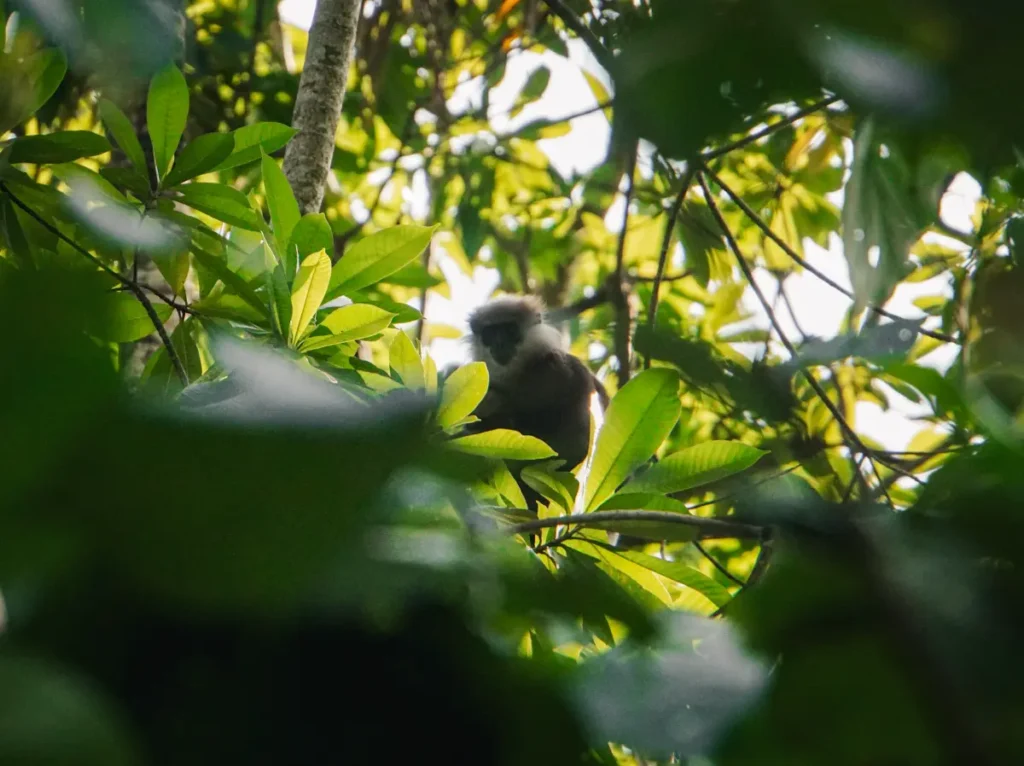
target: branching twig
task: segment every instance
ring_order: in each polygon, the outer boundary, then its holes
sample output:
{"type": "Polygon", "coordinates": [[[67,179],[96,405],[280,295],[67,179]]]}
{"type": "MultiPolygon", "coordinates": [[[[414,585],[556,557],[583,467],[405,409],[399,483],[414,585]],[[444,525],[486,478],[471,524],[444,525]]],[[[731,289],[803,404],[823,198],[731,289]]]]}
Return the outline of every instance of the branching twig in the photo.
{"type": "MultiPolygon", "coordinates": [[[[696,171],[696,165],[684,175],[678,194],[670,211],[663,238],[648,311],[648,325],[653,328],[655,324],[661,284],[664,279],[664,272],[675,226],[680,211],[696,171]]],[[[645,360],[645,365],[649,365],[649,360],[645,360]]]]}
{"type": "MultiPolygon", "coordinates": [[[[787,243],[762,220],[760,216],[712,171],[705,166],[703,172],[723,190],[753,223],[791,258],[802,267],[834,289],[854,300],[854,295],[851,291],[836,282],[803,258],[787,243]]],[[[948,343],[957,343],[957,339],[943,333],[922,328],[917,329],[920,334],[948,343]]],[[[881,307],[869,305],[868,310],[890,319],[906,321],[905,319],[881,307]]]]}
{"type": "Polygon", "coordinates": [[[16,196],[5,183],[0,182],[0,189],[10,198],[13,203],[49,232],[63,241],[131,291],[143,307],[154,326],[166,350],[170,362],[183,385],[187,386],[189,381],[186,371],[161,320],[155,310],[152,303],[138,283],[122,275],[105,264],[93,254],[71,239],[16,196]]]}
{"type": "Polygon", "coordinates": [[[714,567],[719,572],[733,583],[743,587],[746,583],[734,575],[707,551],[696,539],[693,544],[696,548],[714,567]]]}

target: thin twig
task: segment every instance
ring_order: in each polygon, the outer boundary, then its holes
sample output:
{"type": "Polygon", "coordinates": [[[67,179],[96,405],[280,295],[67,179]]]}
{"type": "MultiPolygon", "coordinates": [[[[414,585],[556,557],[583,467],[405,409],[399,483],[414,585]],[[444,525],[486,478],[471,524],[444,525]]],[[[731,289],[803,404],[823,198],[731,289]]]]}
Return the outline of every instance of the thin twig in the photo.
{"type": "Polygon", "coordinates": [[[624,269],[624,255],[634,184],[634,179],[639,145],[635,142],[630,149],[626,164],[626,187],[624,198],[622,224],[617,243],[614,282],[610,295],[616,314],[614,339],[615,353],[618,367],[617,374],[619,388],[624,387],[630,378],[631,356],[630,340],[631,332],[631,319],[628,299],[625,292],[624,269]]]}
{"type": "Polygon", "coordinates": [[[589,526],[621,521],[673,524],[698,528],[701,539],[729,538],[734,539],[759,539],[762,533],[762,527],[752,524],[666,511],[634,510],[617,510],[615,511],[596,511],[528,521],[514,525],[508,530],[515,535],[563,525],[589,526]]]}
{"type": "MultiPolygon", "coordinates": [[[[853,292],[839,284],[804,259],[787,243],[763,221],[761,217],[735,192],[721,180],[719,176],[705,166],[702,171],[733,200],[733,201],[756,226],[791,258],[802,267],[834,289],[842,293],[852,300],[854,296],[853,292]]],[[[930,330],[922,327],[917,330],[921,334],[946,343],[957,343],[956,338],[943,333],[930,330]]],[[[869,305],[866,308],[870,311],[893,320],[907,321],[906,319],[881,307],[869,305]]]]}
{"type": "MultiPolygon", "coordinates": [[[[704,178],[704,173],[700,172],[697,177],[709,207],[729,246],[735,257],[740,269],[768,317],[770,324],[775,330],[782,344],[794,359],[798,357],[796,348],[786,336],[767,299],[756,282],[754,275],[725,220],[704,178]]],[[[808,369],[801,367],[800,371],[811,387],[835,419],[846,437],[861,451],[866,449],[862,442],[846,421],[842,413],[824,390],[819,382],[808,369]]]]}
{"type": "Polygon", "coordinates": [[[585,43],[600,65],[609,73],[614,67],[614,55],[597,37],[583,21],[561,0],[545,0],[546,4],[559,19],[585,43]]]}
{"type": "Polygon", "coordinates": [[[722,147],[703,153],[698,160],[703,163],[708,163],[726,154],[755,142],[803,118],[828,107],[841,99],[837,95],[817,102],[786,117],[781,120],[722,147]]]}
{"type": "Polygon", "coordinates": [[[734,575],[710,554],[698,541],[694,540],[693,544],[696,548],[721,574],[734,583],[742,587],[746,584],[745,582],[734,575]]]}
{"type": "MultiPolygon", "coordinates": [[[[679,191],[671,208],[662,241],[657,268],[656,275],[654,279],[648,312],[648,325],[653,328],[655,324],[661,285],[664,279],[664,272],[667,262],[668,252],[670,248],[677,219],[696,171],[696,166],[688,170],[681,183],[679,191]]],[[[645,360],[645,366],[649,366],[649,360],[645,360]]]]}
{"type": "MultiPolygon", "coordinates": [[[[517,137],[528,129],[533,130],[557,126],[571,121],[612,107],[613,101],[606,101],[558,118],[536,120],[525,124],[514,132],[496,135],[497,140],[502,141],[517,137]]],[[[503,115],[487,115],[488,119],[503,115]]],[[[460,120],[466,116],[460,115],[460,120]]]]}
{"type": "Polygon", "coordinates": [[[166,350],[171,363],[183,385],[187,386],[189,381],[186,371],[160,318],[145,292],[138,284],[109,267],[87,250],[50,223],[16,196],[4,182],[0,181],[0,190],[7,194],[11,201],[50,233],[56,236],[130,290],[141,304],[154,326],[166,350]]]}

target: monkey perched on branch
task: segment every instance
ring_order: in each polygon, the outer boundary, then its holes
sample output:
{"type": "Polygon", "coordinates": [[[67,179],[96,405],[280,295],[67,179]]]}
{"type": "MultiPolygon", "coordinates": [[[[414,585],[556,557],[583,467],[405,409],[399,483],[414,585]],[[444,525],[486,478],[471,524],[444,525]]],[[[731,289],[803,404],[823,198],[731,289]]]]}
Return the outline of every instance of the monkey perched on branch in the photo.
{"type": "Polygon", "coordinates": [[[475,432],[506,428],[541,439],[551,447],[565,463],[562,470],[572,470],[584,461],[589,449],[591,402],[594,392],[599,396],[602,407],[607,406],[608,396],[603,386],[586,366],[568,351],[566,342],[557,328],[545,323],[542,305],[532,297],[506,296],[492,300],[475,311],[469,319],[473,360],[486,362],[490,379],[490,389],[475,413],[481,420],[470,428],[475,432]]]}

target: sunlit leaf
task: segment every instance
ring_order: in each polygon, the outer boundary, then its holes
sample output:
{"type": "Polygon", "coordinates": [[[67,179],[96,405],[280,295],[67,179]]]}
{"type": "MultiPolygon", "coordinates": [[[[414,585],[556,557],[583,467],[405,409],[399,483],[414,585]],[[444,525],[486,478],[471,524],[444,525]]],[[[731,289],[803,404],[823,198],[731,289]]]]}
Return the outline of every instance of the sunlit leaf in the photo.
{"type": "Polygon", "coordinates": [[[372,305],[362,304],[351,304],[334,310],[319,324],[318,328],[327,331],[326,335],[317,334],[306,337],[299,347],[304,351],[311,351],[369,337],[386,328],[394,317],[391,313],[372,305]]]}
{"type": "Polygon", "coordinates": [[[745,470],[758,461],[766,452],[739,442],[723,441],[709,441],[680,451],[667,456],[626,484],[622,492],[647,492],[668,494],[707,484],[745,470]]]}
{"type": "Polygon", "coordinates": [[[140,177],[148,180],[147,164],[142,146],[129,119],[119,107],[109,100],[104,99],[99,102],[99,114],[105,126],[110,132],[117,144],[125,154],[140,177]]]}
{"type": "Polygon", "coordinates": [[[436,227],[426,227],[411,225],[404,225],[389,228],[364,237],[348,248],[333,269],[327,297],[331,299],[343,294],[347,295],[371,285],[394,273],[421,255],[427,246],[436,227]]]}
{"type": "Polygon", "coordinates": [[[261,160],[261,167],[263,182],[272,223],[273,233],[279,246],[287,274],[293,273],[296,263],[296,255],[287,248],[294,228],[300,218],[300,211],[292,189],[284,173],[274,160],[264,154],[261,160]]]}
{"type": "MultiPolygon", "coordinates": [[[[486,395],[489,383],[489,378],[486,363],[474,362],[456,369],[444,382],[437,417],[438,424],[443,428],[449,428],[462,420],[473,412],[486,395]]],[[[505,442],[509,448],[515,448],[510,442],[505,442]]]]}
{"type": "Polygon", "coordinates": [[[641,373],[631,380],[612,400],[599,433],[584,494],[584,507],[587,512],[602,504],[630,474],[651,457],[674,426],[679,416],[680,406],[678,397],[679,379],[675,372],[663,368],[654,368],[641,373]]]}
{"type": "Polygon", "coordinates": [[[294,282],[291,297],[291,319],[289,331],[290,342],[294,344],[305,332],[323,301],[330,275],[331,263],[325,252],[322,250],[307,257],[302,263],[294,282]]]}
{"type": "Polygon", "coordinates": [[[170,64],[155,75],[150,85],[147,103],[147,122],[158,179],[162,180],[167,173],[184,131],[189,109],[189,93],[186,81],[180,70],[174,64],[170,64]]]}
{"type": "Polygon", "coordinates": [[[288,252],[295,254],[301,259],[319,250],[324,250],[330,255],[334,250],[334,235],[325,215],[321,213],[310,213],[303,216],[294,226],[288,242],[281,245],[287,244],[288,252]]]}
{"type": "Polygon", "coordinates": [[[236,189],[222,184],[193,182],[179,187],[176,190],[184,203],[223,222],[238,226],[248,230],[259,231],[261,222],[251,206],[247,197],[236,189]]]}
{"type": "Polygon", "coordinates": [[[221,170],[228,169],[260,160],[262,154],[270,155],[284,147],[297,130],[287,125],[273,122],[256,122],[233,131],[234,151],[212,170],[221,170]]]}
{"type": "Polygon", "coordinates": [[[557,453],[539,439],[506,429],[495,429],[490,431],[459,437],[446,442],[453,448],[459,451],[488,457],[512,460],[538,460],[552,457],[557,453]]]}
{"type": "Polygon", "coordinates": [[[395,337],[390,347],[389,354],[390,367],[398,376],[406,387],[412,389],[423,389],[425,385],[423,366],[418,352],[409,337],[403,332],[398,332],[395,337]]]}
{"type": "Polygon", "coordinates": [[[168,188],[209,172],[231,153],[234,146],[232,134],[210,133],[198,137],[188,143],[177,157],[173,167],[164,180],[163,185],[168,188]]]}

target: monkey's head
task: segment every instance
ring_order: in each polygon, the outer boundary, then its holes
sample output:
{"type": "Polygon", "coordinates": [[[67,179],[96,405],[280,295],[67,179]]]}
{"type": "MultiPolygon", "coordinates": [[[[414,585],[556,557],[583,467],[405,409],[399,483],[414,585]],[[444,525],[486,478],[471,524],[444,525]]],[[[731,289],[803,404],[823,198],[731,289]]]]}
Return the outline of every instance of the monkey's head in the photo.
{"type": "Polygon", "coordinates": [[[501,378],[512,371],[523,358],[539,353],[562,350],[564,343],[561,333],[555,328],[543,323],[543,308],[539,301],[529,296],[503,296],[490,301],[476,310],[469,318],[473,358],[486,363],[492,380],[501,378]]]}

